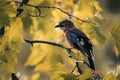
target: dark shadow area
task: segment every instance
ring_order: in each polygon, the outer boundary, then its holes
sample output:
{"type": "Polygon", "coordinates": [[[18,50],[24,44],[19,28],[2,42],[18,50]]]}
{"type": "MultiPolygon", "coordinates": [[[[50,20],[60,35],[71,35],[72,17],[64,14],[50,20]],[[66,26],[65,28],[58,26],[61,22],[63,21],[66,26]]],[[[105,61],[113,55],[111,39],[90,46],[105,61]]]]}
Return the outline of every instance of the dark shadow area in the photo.
{"type": "Polygon", "coordinates": [[[112,13],[120,13],[120,0],[108,0],[107,3],[107,7],[108,11],[110,11],[112,13]]]}

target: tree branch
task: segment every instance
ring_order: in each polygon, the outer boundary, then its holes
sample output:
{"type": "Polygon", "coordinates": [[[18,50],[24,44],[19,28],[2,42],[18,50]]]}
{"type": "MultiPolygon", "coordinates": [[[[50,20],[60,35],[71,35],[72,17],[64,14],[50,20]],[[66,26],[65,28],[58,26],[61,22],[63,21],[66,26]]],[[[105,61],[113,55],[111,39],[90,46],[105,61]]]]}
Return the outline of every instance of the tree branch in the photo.
{"type": "Polygon", "coordinates": [[[33,46],[34,43],[43,43],[55,46],[59,47],[68,51],[69,54],[71,52],[70,48],[67,48],[60,44],[53,42],[46,41],[38,40],[27,40],[25,39],[26,42],[31,44],[33,46]]]}
{"type": "Polygon", "coordinates": [[[50,45],[59,47],[67,51],[67,55],[71,58],[73,58],[71,59],[75,62],[81,62],[83,61],[78,61],[74,59],[71,55],[72,52],[70,48],[64,47],[63,45],[53,42],[46,41],[38,40],[27,40],[25,39],[26,42],[31,44],[33,46],[34,43],[40,43],[49,44],[50,45]]]}
{"type": "MultiPolygon", "coordinates": [[[[47,15],[43,16],[41,15],[41,11],[40,8],[49,8],[56,9],[69,16],[70,17],[72,17],[80,21],[80,22],[91,23],[95,25],[97,24],[91,21],[81,19],[69,13],[58,7],[54,6],[44,6],[46,5],[42,6],[36,6],[29,4],[24,4],[23,2],[23,5],[35,8],[36,10],[37,8],[38,14],[37,15],[33,15],[29,14],[30,16],[35,17],[41,17],[43,18],[47,15]]],[[[17,4],[21,4],[21,2],[15,1],[17,4]]],[[[20,8],[20,7],[19,6],[19,8],[20,8]]]]}
{"type": "MultiPolygon", "coordinates": [[[[25,39],[26,42],[31,44],[33,46],[34,43],[38,43],[49,44],[50,45],[59,47],[67,51],[68,58],[69,56],[76,64],[75,68],[76,66],[77,68],[79,73],[82,74],[84,72],[79,68],[78,63],[80,62],[85,64],[90,68],[89,64],[87,62],[83,61],[79,61],[72,57],[71,53],[73,53],[70,48],[68,48],[60,44],[53,42],[46,41],[38,40],[27,40],[25,39]]],[[[74,70],[73,68],[72,73],[74,70]]]]}

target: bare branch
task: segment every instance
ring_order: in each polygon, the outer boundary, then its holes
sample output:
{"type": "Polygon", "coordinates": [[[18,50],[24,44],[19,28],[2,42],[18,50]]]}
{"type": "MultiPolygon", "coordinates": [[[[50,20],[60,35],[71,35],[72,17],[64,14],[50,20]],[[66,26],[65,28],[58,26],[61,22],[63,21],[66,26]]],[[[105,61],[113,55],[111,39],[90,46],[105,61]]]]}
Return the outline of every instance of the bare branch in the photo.
{"type": "Polygon", "coordinates": [[[67,48],[60,44],[53,42],[46,41],[38,40],[27,40],[25,39],[26,42],[31,44],[32,46],[34,42],[35,43],[43,43],[48,44],[59,47],[65,49],[70,52],[72,51],[68,48],[67,48]]]}
{"type": "MultiPolygon", "coordinates": [[[[45,16],[41,16],[41,12],[40,8],[51,8],[56,9],[69,16],[70,17],[72,17],[80,21],[80,22],[91,23],[95,25],[97,24],[91,21],[81,19],[69,13],[58,7],[54,6],[44,6],[46,5],[40,6],[36,6],[29,4],[23,4],[26,6],[33,7],[37,9],[38,13],[37,15],[33,15],[29,14],[30,16],[35,17],[40,17],[44,18],[46,15],[45,16]]],[[[20,4],[22,2],[14,1],[18,4],[20,4]]]]}
{"type": "MultiPolygon", "coordinates": [[[[34,43],[42,43],[51,45],[59,47],[67,51],[69,57],[72,58],[72,56],[70,55],[72,51],[71,50],[71,49],[63,46],[63,45],[53,42],[46,41],[38,40],[25,40],[26,42],[31,44],[33,46],[34,43]]],[[[73,59],[73,61],[78,61],[74,59],[73,59]]]]}
{"type": "Polygon", "coordinates": [[[43,8],[52,8],[57,9],[62,12],[69,16],[70,17],[72,17],[82,22],[91,23],[96,24],[90,21],[84,20],[83,20],[67,12],[58,7],[52,6],[38,6],[36,7],[43,8]]]}
{"type": "Polygon", "coordinates": [[[36,10],[39,12],[35,15],[28,14],[29,16],[34,17],[39,17],[43,18],[47,16],[46,15],[42,16],[41,13],[41,11],[39,7],[37,6],[35,6],[28,4],[25,5],[28,6],[36,8],[36,10]]]}
{"type": "MultiPolygon", "coordinates": [[[[78,63],[80,62],[85,64],[90,68],[89,64],[85,61],[79,61],[72,57],[71,53],[73,53],[70,48],[68,48],[60,44],[53,42],[46,41],[38,40],[27,40],[25,39],[26,42],[31,44],[33,46],[34,43],[38,43],[49,44],[50,45],[59,47],[67,51],[68,58],[69,56],[76,64],[76,66],[74,67],[77,67],[79,73],[82,74],[83,73],[81,69],[79,68],[78,63]]],[[[75,68],[74,69],[71,71],[73,72],[75,68]]]]}

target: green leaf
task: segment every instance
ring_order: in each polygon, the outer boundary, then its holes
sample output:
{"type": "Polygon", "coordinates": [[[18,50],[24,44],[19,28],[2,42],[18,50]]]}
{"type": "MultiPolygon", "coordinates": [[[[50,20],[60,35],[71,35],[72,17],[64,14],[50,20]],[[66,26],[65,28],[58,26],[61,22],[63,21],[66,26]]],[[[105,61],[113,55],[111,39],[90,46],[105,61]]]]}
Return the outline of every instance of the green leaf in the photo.
{"type": "Polygon", "coordinates": [[[30,16],[25,16],[22,18],[23,24],[24,26],[22,27],[26,30],[30,29],[30,25],[31,27],[33,23],[32,22],[32,18],[31,20],[30,16]]]}
{"type": "Polygon", "coordinates": [[[116,78],[118,79],[116,80],[120,80],[120,73],[119,73],[116,78]]]}
{"type": "Polygon", "coordinates": [[[118,45],[119,47],[120,45],[120,32],[119,34],[120,30],[120,24],[118,23],[116,23],[113,28],[112,27],[111,33],[114,39],[118,45]]]}
{"type": "Polygon", "coordinates": [[[49,80],[77,80],[75,75],[71,73],[68,72],[70,71],[67,71],[64,65],[60,63],[56,64],[58,65],[54,65],[51,71],[52,72],[51,79],[49,80]]]}
{"type": "Polygon", "coordinates": [[[67,73],[69,74],[61,74],[60,76],[64,78],[64,80],[77,80],[75,75],[71,73],[67,73]]]}
{"type": "Polygon", "coordinates": [[[85,73],[78,76],[77,78],[80,80],[84,80],[92,78],[92,75],[91,70],[86,70],[86,72],[85,73]]]}
{"type": "Polygon", "coordinates": [[[9,20],[8,14],[4,13],[6,12],[1,11],[1,10],[0,8],[1,13],[0,11],[0,26],[2,26],[9,25],[10,21],[9,20]]]}
{"type": "Polygon", "coordinates": [[[99,43],[102,44],[104,43],[106,38],[101,32],[100,28],[95,26],[92,27],[96,40],[98,40],[99,43]]]}
{"type": "Polygon", "coordinates": [[[120,51],[120,24],[118,23],[116,23],[113,27],[111,31],[112,36],[115,41],[116,45],[115,49],[117,57],[119,55],[120,51]]]}
{"type": "Polygon", "coordinates": [[[22,43],[22,37],[21,33],[22,29],[22,24],[21,20],[17,18],[18,19],[13,20],[15,19],[11,19],[10,26],[8,27],[7,25],[5,28],[5,32],[4,36],[0,38],[0,70],[4,69],[5,70],[8,72],[15,73],[16,71],[16,67],[15,69],[17,62],[17,56],[19,52],[19,47],[20,49],[19,45],[21,41],[22,43]]]}
{"type": "Polygon", "coordinates": [[[93,40],[93,44],[94,43],[98,42],[101,46],[102,45],[105,43],[106,37],[104,35],[101,27],[93,25],[92,23],[91,25],[89,24],[84,23],[80,26],[83,32],[84,31],[87,35],[88,33],[88,37],[92,40],[93,40]],[[97,42],[94,42],[95,41],[97,42]]]}
{"type": "MultiPolygon", "coordinates": [[[[87,23],[84,27],[86,27],[85,30],[86,33],[88,33],[91,39],[95,39],[100,45],[103,45],[106,39],[106,38],[103,34],[100,27],[94,26],[93,25],[89,26],[87,23]]],[[[94,43],[94,42],[93,41],[93,43],[94,43]]]]}
{"type": "Polygon", "coordinates": [[[0,0],[0,12],[1,10],[0,15],[0,26],[5,26],[10,24],[10,18],[15,17],[15,15],[16,11],[12,2],[12,1],[5,0],[5,1],[0,0]]]}

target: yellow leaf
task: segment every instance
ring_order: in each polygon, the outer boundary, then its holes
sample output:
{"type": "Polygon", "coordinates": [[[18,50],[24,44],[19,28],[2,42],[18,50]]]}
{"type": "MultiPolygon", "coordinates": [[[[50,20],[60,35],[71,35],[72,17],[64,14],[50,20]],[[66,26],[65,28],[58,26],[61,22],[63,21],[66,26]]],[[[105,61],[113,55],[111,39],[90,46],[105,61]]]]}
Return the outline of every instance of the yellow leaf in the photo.
{"type": "Polygon", "coordinates": [[[49,72],[51,68],[52,64],[50,62],[44,61],[46,62],[42,62],[42,64],[39,64],[35,67],[35,71],[44,71],[49,72]]]}
{"type": "Polygon", "coordinates": [[[114,48],[117,58],[120,54],[120,48],[117,44],[114,48]]]}
{"type": "Polygon", "coordinates": [[[120,78],[120,73],[119,73],[116,78],[118,79],[116,80],[119,80],[120,78]]]}
{"type": "Polygon", "coordinates": [[[67,71],[65,66],[63,64],[59,63],[53,66],[51,71],[52,75],[51,76],[51,80],[76,80],[76,76],[74,74],[70,73],[68,72],[70,71],[67,71]]]}
{"type": "Polygon", "coordinates": [[[32,66],[37,64],[45,58],[46,54],[45,53],[43,54],[42,52],[40,53],[41,48],[40,50],[39,47],[33,47],[32,50],[31,55],[29,55],[29,57],[26,63],[25,62],[25,66],[29,65],[33,65],[32,66]]]}
{"type": "Polygon", "coordinates": [[[28,4],[29,2],[29,4],[38,5],[44,1],[45,0],[36,0],[32,1],[34,0],[29,0],[28,4]]]}
{"type": "Polygon", "coordinates": [[[86,70],[86,72],[85,73],[78,76],[77,78],[80,80],[85,80],[89,78],[92,78],[92,75],[91,70],[86,70]]]}
{"type": "Polygon", "coordinates": [[[19,47],[20,41],[21,43],[23,39],[22,36],[21,32],[22,30],[22,24],[21,19],[17,18],[18,19],[11,19],[10,24],[10,26],[5,26],[5,33],[3,37],[1,38],[0,39],[1,44],[0,42],[1,46],[0,47],[0,61],[2,65],[0,65],[0,69],[2,69],[2,68],[6,69],[6,71],[13,73],[17,72],[16,71],[16,67],[15,69],[17,62],[17,56],[19,52],[19,47]]]}
{"type": "Polygon", "coordinates": [[[106,74],[103,79],[104,80],[117,80],[115,76],[116,75],[114,75],[111,73],[107,74],[106,74]]]}
{"type": "Polygon", "coordinates": [[[8,71],[12,73],[16,73],[16,66],[15,65],[17,64],[10,62],[8,63],[7,63],[6,67],[8,71]]]}
{"type": "Polygon", "coordinates": [[[40,76],[40,74],[38,73],[34,73],[31,78],[33,80],[39,80],[40,76]]]}
{"type": "Polygon", "coordinates": [[[96,10],[101,11],[102,11],[102,9],[99,5],[99,2],[98,1],[94,1],[93,4],[95,6],[96,10]]]}

